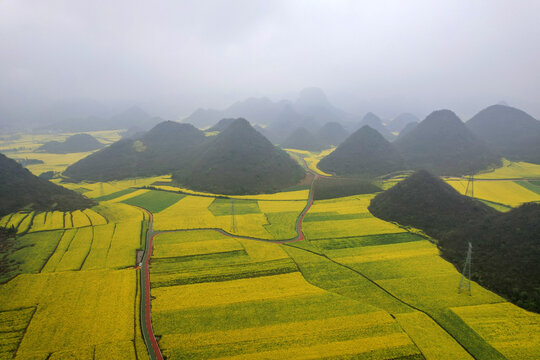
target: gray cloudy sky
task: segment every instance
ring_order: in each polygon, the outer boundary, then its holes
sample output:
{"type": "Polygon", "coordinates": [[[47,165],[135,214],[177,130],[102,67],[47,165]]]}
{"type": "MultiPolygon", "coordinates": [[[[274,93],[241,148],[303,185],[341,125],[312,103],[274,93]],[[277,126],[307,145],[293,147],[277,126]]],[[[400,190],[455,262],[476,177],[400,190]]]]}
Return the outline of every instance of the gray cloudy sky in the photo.
{"type": "Polygon", "coordinates": [[[315,86],[322,88],[333,103],[351,112],[375,111],[388,118],[406,110],[422,116],[436,108],[450,108],[465,118],[484,107],[503,100],[540,118],[540,1],[457,0],[439,1],[298,1],[294,0],[274,1],[219,1],[49,0],[0,0],[0,115],[16,118],[18,112],[73,98],[92,99],[105,104],[139,104],[153,114],[177,120],[198,107],[223,107],[249,96],[268,96],[273,99],[292,98],[304,87],[315,86]]]}

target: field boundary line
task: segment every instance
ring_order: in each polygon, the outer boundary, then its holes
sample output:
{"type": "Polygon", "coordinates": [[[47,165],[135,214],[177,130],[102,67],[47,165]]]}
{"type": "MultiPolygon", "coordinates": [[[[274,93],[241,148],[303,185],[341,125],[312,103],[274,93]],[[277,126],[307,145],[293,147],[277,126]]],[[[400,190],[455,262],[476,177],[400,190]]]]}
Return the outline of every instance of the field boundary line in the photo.
{"type": "MultiPolygon", "coordinates": [[[[350,270],[360,275],[377,287],[396,300],[409,307],[414,310],[418,311],[426,315],[438,325],[462,347],[472,358],[477,359],[456,337],[451,333],[437,320],[430,314],[423,310],[403,300],[396,296],[379,284],[364,274],[360,271],[349,266],[341,263],[329,257],[325,254],[321,254],[311,250],[284,243],[283,245],[306,251],[315,255],[325,258],[336,265],[341,266],[350,270]]],[[[487,346],[491,347],[494,351],[500,355],[502,359],[506,358],[498,351],[486,342],[487,346]]]]}

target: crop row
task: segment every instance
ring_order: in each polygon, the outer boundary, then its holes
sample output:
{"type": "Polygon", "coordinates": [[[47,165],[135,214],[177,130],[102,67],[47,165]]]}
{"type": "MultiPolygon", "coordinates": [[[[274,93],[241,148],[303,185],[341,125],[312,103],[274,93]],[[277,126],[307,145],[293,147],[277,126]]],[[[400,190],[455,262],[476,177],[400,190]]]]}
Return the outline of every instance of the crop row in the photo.
{"type": "Polygon", "coordinates": [[[18,349],[17,358],[45,355],[69,349],[81,349],[93,345],[134,340],[134,310],[133,302],[136,284],[134,270],[122,270],[120,271],[85,271],[48,274],[29,274],[21,275],[3,286],[0,292],[0,311],[11,310],[15,307],[37,307],[23,337],[18,349]]]}
{"type": "Polygon", "coordinates": [[[284,274],[299,271],[293,261],[289,259],[280,259],[261,262],[253,262],[207,267],[190,268],[183,271],[177,268],[169,272],[155,273],[158,271],[153,271],[151,279],[151,284],[152,288],[180,285],[209,282],[219,282],[247,278],[252,278],[273,275],[284,274]]]}

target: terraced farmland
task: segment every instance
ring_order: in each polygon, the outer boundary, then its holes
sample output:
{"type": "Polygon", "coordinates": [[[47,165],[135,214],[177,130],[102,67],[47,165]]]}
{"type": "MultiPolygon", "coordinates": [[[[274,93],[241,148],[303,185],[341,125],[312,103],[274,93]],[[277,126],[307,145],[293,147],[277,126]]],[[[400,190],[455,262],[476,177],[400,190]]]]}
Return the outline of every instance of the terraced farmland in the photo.
{"type": "MultiPolygon", "coordinates": [[[[475,284],[472,288],[473,296],[456,292],[460,275],[452,265],[440,258],[437,248],[422,237],[397,226],[373,218],[367,209],[371,195],[363,195],[331,200],[316,201],[305,217],[302,226],[307,240],[286,244],[274,244],[228,236],[212,230],[189,230],[189,224],[180,232],[164,233],[155,237],[155,249],[151,270],[152,293],[155,298],[152,313],[155,332],[160,339],[160,347],[167,358],[259,358],[292,357],[306,358],[330,356],[362,358],[413,357],[432,359],[502,359],[506,357],[497,345],[477,333],[465,320],[455,315],[453,309],[491,304],[509,304],[501,298],[475,284]],[[398,332],[382,340],[384,347],[376,349],[378,335],[367,339],[334,338],[326,333],[326,345],[307,339],[309,346],[289,332],[312,324],[310,335],[331,328],[334,321],[346,323],[340,312],[352,310],[362,313],[365,319],[385,313],[394,323],[392,327],[407,334],[407,342],[403,341],[398,332]],[[305,316],[294,302],[299,301],[306,307],[305,298],[324,295],[339,296],[340,301],[334,300],[330,314],[327,305],[313,299],[317,319],[295,319],[297,315],[305,316]],[[253,251],[261,246],[267,249],[256,252],[270,255],[270,247],[284,252],[277,258],[253,257],[253,251]],[[311,293],[313,289],[297,283],[298,275],[321,292],[311,293]],[[266,334],[267,330],[287,338],[286,342],[266,334]],[[341,308],[341,302],[347,298],[346,308],[341,308]],[[327,233],[320,230],[331,228],[327,233]],[[289,287],[297,289],[291,293],[289,287]]],[[[280,210],[277,204],[259,202],[258,211],[280,210]]],[[[220,209],[220,213],[227,213],[222,200],[218,206],[205,199],[206,208],[220,209]]],[[[254,202],[239,206],[239,212],[257,212],[254,202]]],[[[512,324],[512,316],[507,316],[497,321],[512,324]]],[[[533,315],[533,324],[538,324],[539,316],[533,315]]],[[[523,351],[515,348],[514,356],[523,351]]],[[[363,332],[356,328],[357,336],[363,332]]],[[[339,333],[348,333],[342,328],[339,333]]]]}
{"type": "MultiPolygon", "coordinates": [[[[17,229],[17,245],[1,255],[3,263],[10,265],[0,279],[0,359],[160,359],[160,352],[169,359],[454,359],[533,359],[540,355],[540,315],[522,310],[473,282],[471,295],[456,292],[461,274],[440,256],[436,245],[416,232],[375,218],[366,210],[373,195],[359,195],[311,202],[309,190],[294,190],[281,193],[230,197],[189,191],[171,183],[168,176],[104,183],[81,183],[68,185],[99,201],[99,206],[84,211],[20,212],[0,218],[0,225],[17,229]],[[137,249],[149,251],[144,240],[153,242],[151,259],[137,258],[137,249]],[[147,283],[152,293],[145,293],[147,283]],[[140,209],[147,209],[153,217],[140,209]]],[[[485,199],[511,205],[536,197],[534,189],[515,180],[502,182],[486,181],[485,185],[500,186],[485,199]]],[[[489,193],[478,186],[477,194],[489,193]]],[[[458,180],[451,185],[462,186],[458,180]]],[[[532,167],[520,164],[520,169],[532,167]]]]}
{"type": "Polygon", "coordinates": [[[17,246],[4,255],[2,261],[12,264],[9,271],[2,274],[0,289],[0,318],[2,322],[0,336],[0,359],[65,359],[69,358],[88,359],[148,359],[147,351],[142,338],[138,313],[138,273],[135,269],[135,251],[142,247],[142,212],[131,207],[129,211],[116,212],[116,204],[111,208],[105,205],[93,210],[71,213],[52,212],[36,214],[31,225],[17,240],[17,246]],[[115,218],[109,218],[107,212],[116,213],[115,218]],[[62,222],[67,218],[71,220],[67,223],[62,222]]]}

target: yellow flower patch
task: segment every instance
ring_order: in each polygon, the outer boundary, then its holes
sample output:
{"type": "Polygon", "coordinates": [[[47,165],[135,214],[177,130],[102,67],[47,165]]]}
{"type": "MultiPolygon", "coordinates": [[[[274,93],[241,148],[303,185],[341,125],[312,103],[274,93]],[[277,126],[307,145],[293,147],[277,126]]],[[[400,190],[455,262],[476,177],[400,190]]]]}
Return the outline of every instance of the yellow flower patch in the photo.
{"type": "Polygon", "coordinates": [[[206,283],[158,288],[153,290],[152,294],[155,298],[152,303],[153,307],[153,311],[159,311],[174,310],[193,307],[213,306],[240,302],[296,296],[312,294],[324,293],[325,291],[306,282],[300,273],[291,273],[290,274],[278,275],[213,283],[206,283]]]}

